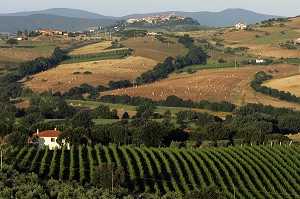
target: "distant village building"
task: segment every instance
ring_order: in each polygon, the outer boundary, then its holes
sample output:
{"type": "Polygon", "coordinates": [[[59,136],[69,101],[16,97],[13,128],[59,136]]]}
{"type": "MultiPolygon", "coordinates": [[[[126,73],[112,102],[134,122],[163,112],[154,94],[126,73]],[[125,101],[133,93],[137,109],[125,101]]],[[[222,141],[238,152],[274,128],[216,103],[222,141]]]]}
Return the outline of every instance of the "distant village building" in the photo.
{"type": "MultiPolygon", "coordinates": [[[[53,130],[49,130],[41,132],[40,133],[38,129],[37,128],[37,132],[34,134],[33,135],[34,139],[32,143],[32,144],[37,145],[38,148],[43,147],[50,147],[48,148],[52,150],[56,147],[61,148],[61,146],[57,143],[57,139],[61,132],[55,129],[53,130]]],[[[66,141],[62,140],[63,143],[66,141]]]]}
{"type": "Polygon", "coordinates": [[[296,39],[292,42],[295,44],[300,44],[300,38],[296,39]]]}
{"type": "Polygon", "coordinates": [[[257,60],[256,58],[256,63],[264,63],[265,60],[262,58],[258,58],[257,60]]]}
{"type": "Polygon", "coordinates": [[[0,38],[3,38],[11,36],[10,35],[10,33],[8,32],[0,32],[0,38]]]}
{"type": "Polygon", "coordinates": [[[59,30],[49,30],[39,29],[35,31],[45,36],[60,35],[65,35],[66,32],[59,30]]]}
{"type": "Polygon", "coordinates": [[[127,19],[126,21],[127,23],[142,22],[153,23],[157,23],[159,21],[167,21],[171,19],[178,19],[176,20],[183,19],[187,18],[179,15],[174,14],[176,13],[172,13],[172,14],[160,16],[161,15],[147,17],[143,18],[137,18],[127,19]]]}
{"type": "Polygon", "coordinates": [[[246,28],[247,28],[247,24],[245,23],[239,23],[237,24],[236,25],[236,29],[241,29],[242,30],[246,28]]]}

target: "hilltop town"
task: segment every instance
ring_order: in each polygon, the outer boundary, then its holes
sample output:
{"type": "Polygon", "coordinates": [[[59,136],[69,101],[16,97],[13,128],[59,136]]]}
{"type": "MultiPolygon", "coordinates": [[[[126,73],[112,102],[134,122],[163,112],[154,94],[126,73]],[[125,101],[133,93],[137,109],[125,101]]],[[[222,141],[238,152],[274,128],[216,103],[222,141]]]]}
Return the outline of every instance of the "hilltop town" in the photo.
{"type": "Polygon", "coordinates": [[[153,16],[142,18],[137,18],[127,19],[126,22],[129,23],[142,22],[146,22],[152,24],[153,24],[164,21],[175,20],[182,20],[187,18],[182,16],[181,16],[174,13],[172,13],[168,15],[161,15],[163,16],[157,15],[159,16],[153,16]]]}

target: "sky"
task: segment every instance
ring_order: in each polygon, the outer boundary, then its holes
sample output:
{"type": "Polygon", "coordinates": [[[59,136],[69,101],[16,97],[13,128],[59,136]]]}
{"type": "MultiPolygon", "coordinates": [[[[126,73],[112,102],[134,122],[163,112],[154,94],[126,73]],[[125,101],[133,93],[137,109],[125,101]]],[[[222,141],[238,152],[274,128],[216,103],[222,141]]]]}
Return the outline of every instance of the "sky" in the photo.
{"type": "Polygon", "coordinates": [[[228,8],[241,8],[264,14],[267,14],[283,16],[295,16],[300,15],[300,4],[299,0],[208,0],[146,0],[91,0],[52,0],[48,1],[34,0],[0,0],[0,14],[24,11],[29,11],[42,10],[52,8],[75,8],[97,13],[108,16],[122,16],[130,14],[155,12],[166,11],[186,11],[190,12],[201,11],[210,11],[215,12],[224,10],[228,8]]]}

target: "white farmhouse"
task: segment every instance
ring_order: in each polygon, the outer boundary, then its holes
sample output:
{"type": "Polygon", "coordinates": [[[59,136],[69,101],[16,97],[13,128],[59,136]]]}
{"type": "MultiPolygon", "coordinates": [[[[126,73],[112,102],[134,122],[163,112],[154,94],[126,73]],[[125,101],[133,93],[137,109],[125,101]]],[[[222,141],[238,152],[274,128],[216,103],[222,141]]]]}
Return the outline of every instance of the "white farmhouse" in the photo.
{"type": "Polygon", "coordinates": [[[265,60],[262,58],[258,58],[257,60],[256,58],[256,63],[260,64],[258,63],[264,63],[265,60]]]}
{"type": "MultiPolygon", "coordinates": [[[[35,136],[35,141],[33,143],[37,145],[39,148],[42,147],[48,146],[49,148],[49,149],[53,150],[56,147],[60,148],[60,146],[57,142],[57,139],[61,132],[55,129],[53,130],[49,130],[41,132],[37,129],[37,133],[33,134],[34,138],[35,136]]],[[[64,140],[63,141],[64,143],[64,140]]]]}
{"type": "Polygon", "coordinates": [[[236,25],[236,29],[241,29],[242,30],[246,28],[247,28],[247,24],[245,23],[239,23],[237,24],[236,25]]]}

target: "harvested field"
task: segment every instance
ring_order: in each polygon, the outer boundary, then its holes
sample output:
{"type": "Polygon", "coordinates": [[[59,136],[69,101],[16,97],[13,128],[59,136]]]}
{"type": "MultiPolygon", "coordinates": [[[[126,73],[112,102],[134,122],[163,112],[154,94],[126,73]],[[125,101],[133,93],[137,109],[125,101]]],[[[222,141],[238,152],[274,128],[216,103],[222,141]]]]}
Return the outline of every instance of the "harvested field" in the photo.
{"type": "Polygon", "coordinates": [[[109,49],[105,49],[111,46],[111,41],[103,41],[101,42],[89,45],[79,48],[76,49],[69,53],[71,55],[84,54],[95,53],[106,52],[118,50],[124,49],[128,49],[127,48],[123,48],[109,49]]]}
{"type": "Polygon", "coordinates": [[[281,91],[287,91],[299,97],[300,97],[300,75],[296,75],[298,76],[293,76],[276,79],[274,79],[264,83],[263,86],[265,86],[280,90],[281,91]]]}
{"type": "Polygon", "coordinates": [[[254,74],[259,71],[264,71],[268,74],[268,70],[279,70],[279,73],[273,74],[275,78],[290,75],[298,72],[298,68],[293,65],[282,65],[263,66],[255,66],[243,67],[236,69],[232,68],[224,69],[220,69],[202,70],[192,74],[183,73],[178,75],[172,74],[169,78],[150,84],[137,87],[104,92],[100,95],[118,95],[141,96],[151,98],[155,100],[162,100],[171,95],[175,95],[184,99],[191,99],[195,101],[205,100],[214,101],[228,101],[238,105],[244,105],[249,102],[253,102],[267,104],[271,104],[275,106],[279,106],[295,108],[300,110],[300,105],[281,101],[255,92],[251,88],[249,83],[253,78],[254,74]]]}
{"type": "Polygon", "coordinates": [[[239,47],[248,47],[247,53],[250,54],[256,55],[258,56],[269,57],[282,58],[280,57],[289,58],[300,58],[300,50],[298,49],[292,50],[284,48],[277,46],[266,45],[254,44],[238,44],[236,45],[226,45],[226,47],[230,47],[234,48],[239,47]]]}
{"type": "Polygon", "coordinates": [[[145,57],[151,59],[156,60],[160,62],[164,61],[166,57],[170,56],[174,57],[178,55],[185,55],[188,51],[183,45],[178,43],[177,38],[170,38],[168,37],[166,42],[164,43],[160,42],[159,40],[154,37],[149,36],[147,37],[138,37],[130,38],[126,40],[121,42],[124,45],[128,48],[132,48],[134,50],[132,53],[133,55],[138,56],[145,57]],[[175,43],[168,43],[167,40],[175,43]]]}
{"type": "Polygon", "coordinates": [[[79,86],[81,84],[86,83],[92,85],[92,86],[105,85],[111,80],[115,81],[122,80],[130,80],[131,82],[142,73],[153,68],[157,63],[155,60],[153,60],[141,57],[136,57],[132,56],[125,59],[113,60],[103,60],[97,61],[76,63],[70,64],[62,64],[57,67],[41,73],[31,76],[31,80],[27,82],[24,82],[24,86],[30,87],[34,91],[39,92],[48,91],[53,88],[54,93],[57,91],[64,92],[68,90],[73,87],[79,86]],[[86,71],[90,71],[93,74],[82,74],[86,71]],[[72,74],[75,72],[80,72],[80,74],[72,74]]]}
{"type": "Polygon", "coordinates": [[[261,33],[251,31],[237,30],[239,31],[228,32],[217,37],[226,41],[233,42],[241,42],[250,41],[254,39],[255,39],[255,35],[260,35],[261,37],[264,33],[259,32],[261,33]]]}
{"type": "Polygon", "coordinates": [[[300,133],[296,134],[291,135],[293,134],[288,135],[288,136],[292,141],[297,143],[300,144],[300,133]]]}

